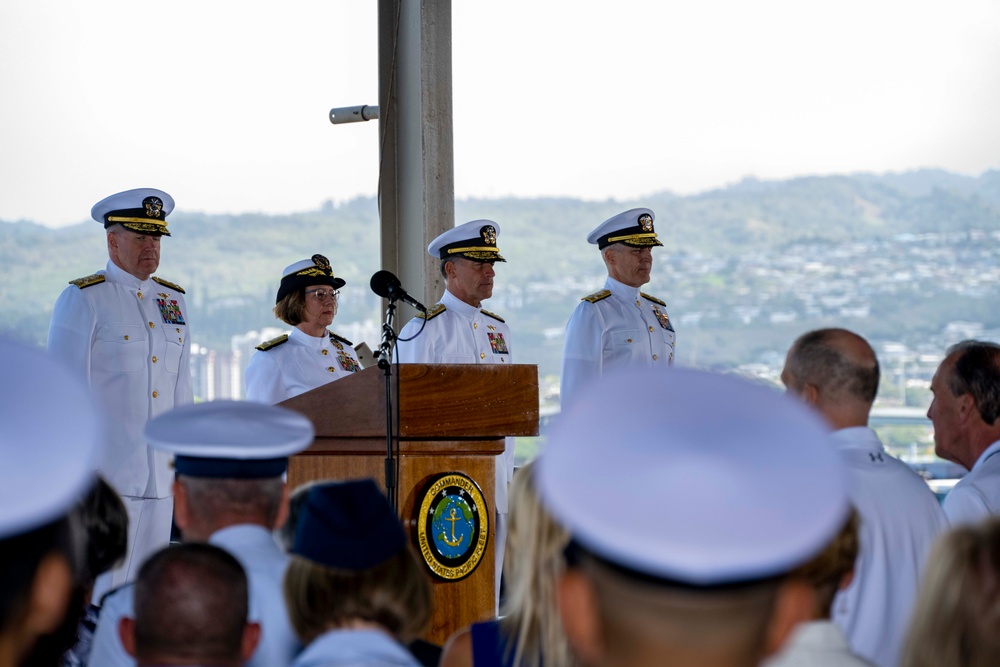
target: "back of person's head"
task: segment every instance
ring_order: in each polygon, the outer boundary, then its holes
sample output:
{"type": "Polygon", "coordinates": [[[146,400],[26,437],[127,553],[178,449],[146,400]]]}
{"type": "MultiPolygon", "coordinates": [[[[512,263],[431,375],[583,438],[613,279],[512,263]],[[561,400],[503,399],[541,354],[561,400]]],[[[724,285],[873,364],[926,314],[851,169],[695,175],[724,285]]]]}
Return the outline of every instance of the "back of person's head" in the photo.
{"type": "Polygon", "coordinates": [[[98,576],[111,569],[126,556],[128,529],[128,514],[122,499],[112,487],[100,475],[88,493],[80,500],[72,516],[82,529],[85,542],[83,567],[81,573],[81,580],[89,589],[98,576]]]}
{"type": "Polygon", "coordinates": [[[833,601],[838,591],[849,583],[854,571],[854,567],[859,551],[859,519],[856,511],[852,510],[842,529],[828,546],[814,558],[791,572],[790,577],[804,580],[815,591],[815,614],[817,619],[830,618],[833,601]]]}
{"type": "Polygon", "coordinates": [[[880,376],[879,365],[874,351],[863,337],[844,329],[828,328],[811,331],[798,338],[790,348],[785,369],[787,375],[786,384],[798,393],[810,385],[818,389],[824,399],[831,402],[857,402],[871,406],[876,398],[880,376]]]}
{"type": "Polygon", "coordinates": [[[401,523],[385,497],[372,480],[319,484],[311,488],[300,512],[291,562],[285,575],[284,596],[292,625],[302,642],[307,644],[328,630],[349,626],[358,621],[377,624],[404,644],[416,638],[429,621],[431,609],[431,585],[408,542],[401,523]]]}
{"type": "Polygon", "coordinates": [[[932,550],[919,592],[903,654],[902,667],[983,667],[996,665],[1000,654],[1000,519],[993,517],[981,523],[956,528],[942,535],[932,550]]]}
{"type": "Polygon", "coordinates": [[[140,664],[198,664],[231,665],[241,664],[249,655],[255,643],[255,637],[248,638],[248,585],[246,575],[239,562],[231,555],[218,547],[201,543],[190,543],[164,548],[149,558],[140,569],[134,592],[134,619],[123,619],[121,631],[123,643],[136,657],[140,664]]]}
{"type": "Polygon", "coordinates": [[[572,665],[572,658],[563,632],[556,605],[556,582],[564,567],[563,551],[569,541],[569,533],[552,519],[541,503],[536,486],[537,464],[531,461],[518,469],[511,486],[507,541],[504,559],[506,596],[501,612],[501,628],[517,641],[508,643],[508,647],[515,647],[512,664],[537,667],[544,663],[559,665],[572,665]]]}
{"type": "Polygon", "coordinates": [[[981,418],[987,425],[1000,425],[997,421],[1000,416],[1000,345],[992,342],[973,340],[965,340],[947,349],[947,357],[954,357],[954,363],[947,384],[953,396],[971,394],[976,403],[981,418]]]}

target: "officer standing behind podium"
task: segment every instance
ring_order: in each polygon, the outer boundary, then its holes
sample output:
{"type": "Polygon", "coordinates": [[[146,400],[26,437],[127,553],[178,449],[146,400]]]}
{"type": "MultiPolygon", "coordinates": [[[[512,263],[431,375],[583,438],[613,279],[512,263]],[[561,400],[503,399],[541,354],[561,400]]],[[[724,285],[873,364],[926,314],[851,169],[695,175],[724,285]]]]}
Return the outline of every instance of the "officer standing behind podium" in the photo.
{"type": "Polygon", "coordinates": [[[182,287],[152,275],[159,268],[161,236],[170,236],[166,219],[175,206],[167,192],[142,187],[106,197],[92,208],[92,218],[105,226],[109,260],[105,270],[70,282],[55,304],[48,337],[48,350],[65,361],[86,380],[110,416],[109,446],[105,448],[98,470],[123,498],[129,515],[127,558],[119,568],[97,579],[94,600],[111,588],[133,578],[145,557],[169,542],[173,504],[171,494],[173,478],[169,455],[149,449],[141,432],[147,421],[177,406],[193,402],[189,363],[190,351],[187,310],[182,287]]]}
{"type": "MultiPolygon", "coordinates": [[[[428,254],[441,260],[441,271],[446,283],[446,289],[439,303],[429,308],[426,314],[419,314],[402,328],[396,350],[402,363],[512,364],[510,328],[501,317],[481,308],[482,302],[492,296],[495,276],[494,263],[507,261],[499,254],[497,239],[500,232],[498,223],[481,219],[462,224],[438,236],[428,247],[428,254]]],[[[514,450],[513,438],[508,438],[505,453],[497,456],[496,473],[496,497],[497,525],[495,549],[498,592],[506,531],[507,497],[508,485],[513,476],[514,450]]]]}
{"type": "Polygon", "coordinates": [[[641,286],[649,282],[652,265],[651,247],[662,246],[654,229],[654,212],[646,208],[636,208],[624,212],[605,221],[587,236],[588,243],[598,245],[608,272],[604,289],[583,298],[574,311],[567,325],[561,372],[561,401],[564,409],[584,385],[612,369],[628,366],[645,366],[666,368],[673,364],[675,333],[663,301],[640,291],[641,286]]]}

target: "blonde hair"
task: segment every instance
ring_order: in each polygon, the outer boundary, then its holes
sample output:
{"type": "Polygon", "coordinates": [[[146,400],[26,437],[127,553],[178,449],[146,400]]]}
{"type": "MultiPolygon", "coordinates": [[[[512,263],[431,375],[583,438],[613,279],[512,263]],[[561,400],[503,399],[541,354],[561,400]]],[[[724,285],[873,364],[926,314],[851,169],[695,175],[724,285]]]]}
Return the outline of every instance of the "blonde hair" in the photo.
{"type": "Polygon", "coordinates": [[[950,667],[983,667],[995,665],[1000,654],[1000,519],[991,518],[979,524],[959,527],[944,534],[935,545],[931,553],[915,607],[901,663],[905,667],[926,667],[946,665],[950,667]]]}
{"type": "Polygon", "coordinates": [[[500,630],[509,638],[508,651],[514,650],[513,667],[540,667],[543,662],[548,665],[574,665],[564,634],[556,604],[556,583],[564,568],[563,551],[569,541],[569,532],[555,523],[542,506],[536,488],[536,465],[532,462],[519,468],[511,487],[509,526],[504,560],[506,596],[501,612],[500,630]]]}
{"type": "Polygon", "coordinates": [[[273,308],[273,312],[276,318],[294,327],[304,321],[305,306],[306,304],[304,291],[302,288],[293,290],[284,296],[273,308]]]}

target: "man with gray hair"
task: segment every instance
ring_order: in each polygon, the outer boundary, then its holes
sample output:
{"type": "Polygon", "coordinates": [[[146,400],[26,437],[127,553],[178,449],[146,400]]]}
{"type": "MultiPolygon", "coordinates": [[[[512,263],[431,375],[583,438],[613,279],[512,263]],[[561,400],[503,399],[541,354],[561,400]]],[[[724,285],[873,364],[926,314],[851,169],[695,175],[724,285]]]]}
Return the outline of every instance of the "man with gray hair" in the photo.
{"type": "Polygon", "coordinates": [[[834,430],[831,440],[848,469],[851,499],[861,518],[860,546],[853,582],[839,593],[833,607],[833,620],[841,627],[854,652],[883,667],[894,667],[898,662],[901,644],[924,564],[933,542],[947,524],[937,500],[924,481],[909,466],[888,454],[874,431],[868,426],[869,415],[878,390],[880,371],[875,352],[864,338],[846,329],[830,328],[811,331],[798,338],[789,349],[781,378],[788,390],[816,409],[834,430]]]}
{"type": "Polygon", "coordinates": [[[987,516],[1000,514],[1000,456],[996,456],[1000,451],[1000,345],[991,342],[966,340],[950,348],[933,377],[931,385],[933,399],[927,414],[934,426],[935,451],[938,456],[963,466],[970,471],[946,496],[943,506],[949,521],[954,525],[977,522],[987,516]]]}

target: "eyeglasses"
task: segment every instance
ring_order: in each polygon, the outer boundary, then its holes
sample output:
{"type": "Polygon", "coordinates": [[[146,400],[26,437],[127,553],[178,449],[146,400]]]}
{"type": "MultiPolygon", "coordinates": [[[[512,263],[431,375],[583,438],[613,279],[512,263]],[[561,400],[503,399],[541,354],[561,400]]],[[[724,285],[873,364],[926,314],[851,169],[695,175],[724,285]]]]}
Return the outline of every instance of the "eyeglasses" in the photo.
{"type": "Polygon", "coordinates": [[[339,290],[327,289],[315,289],[305,291],[305,295],[313,295],[318,301],[324,301],[328,298],[333,300],[337,300],[339,296],[339,290]]]}

